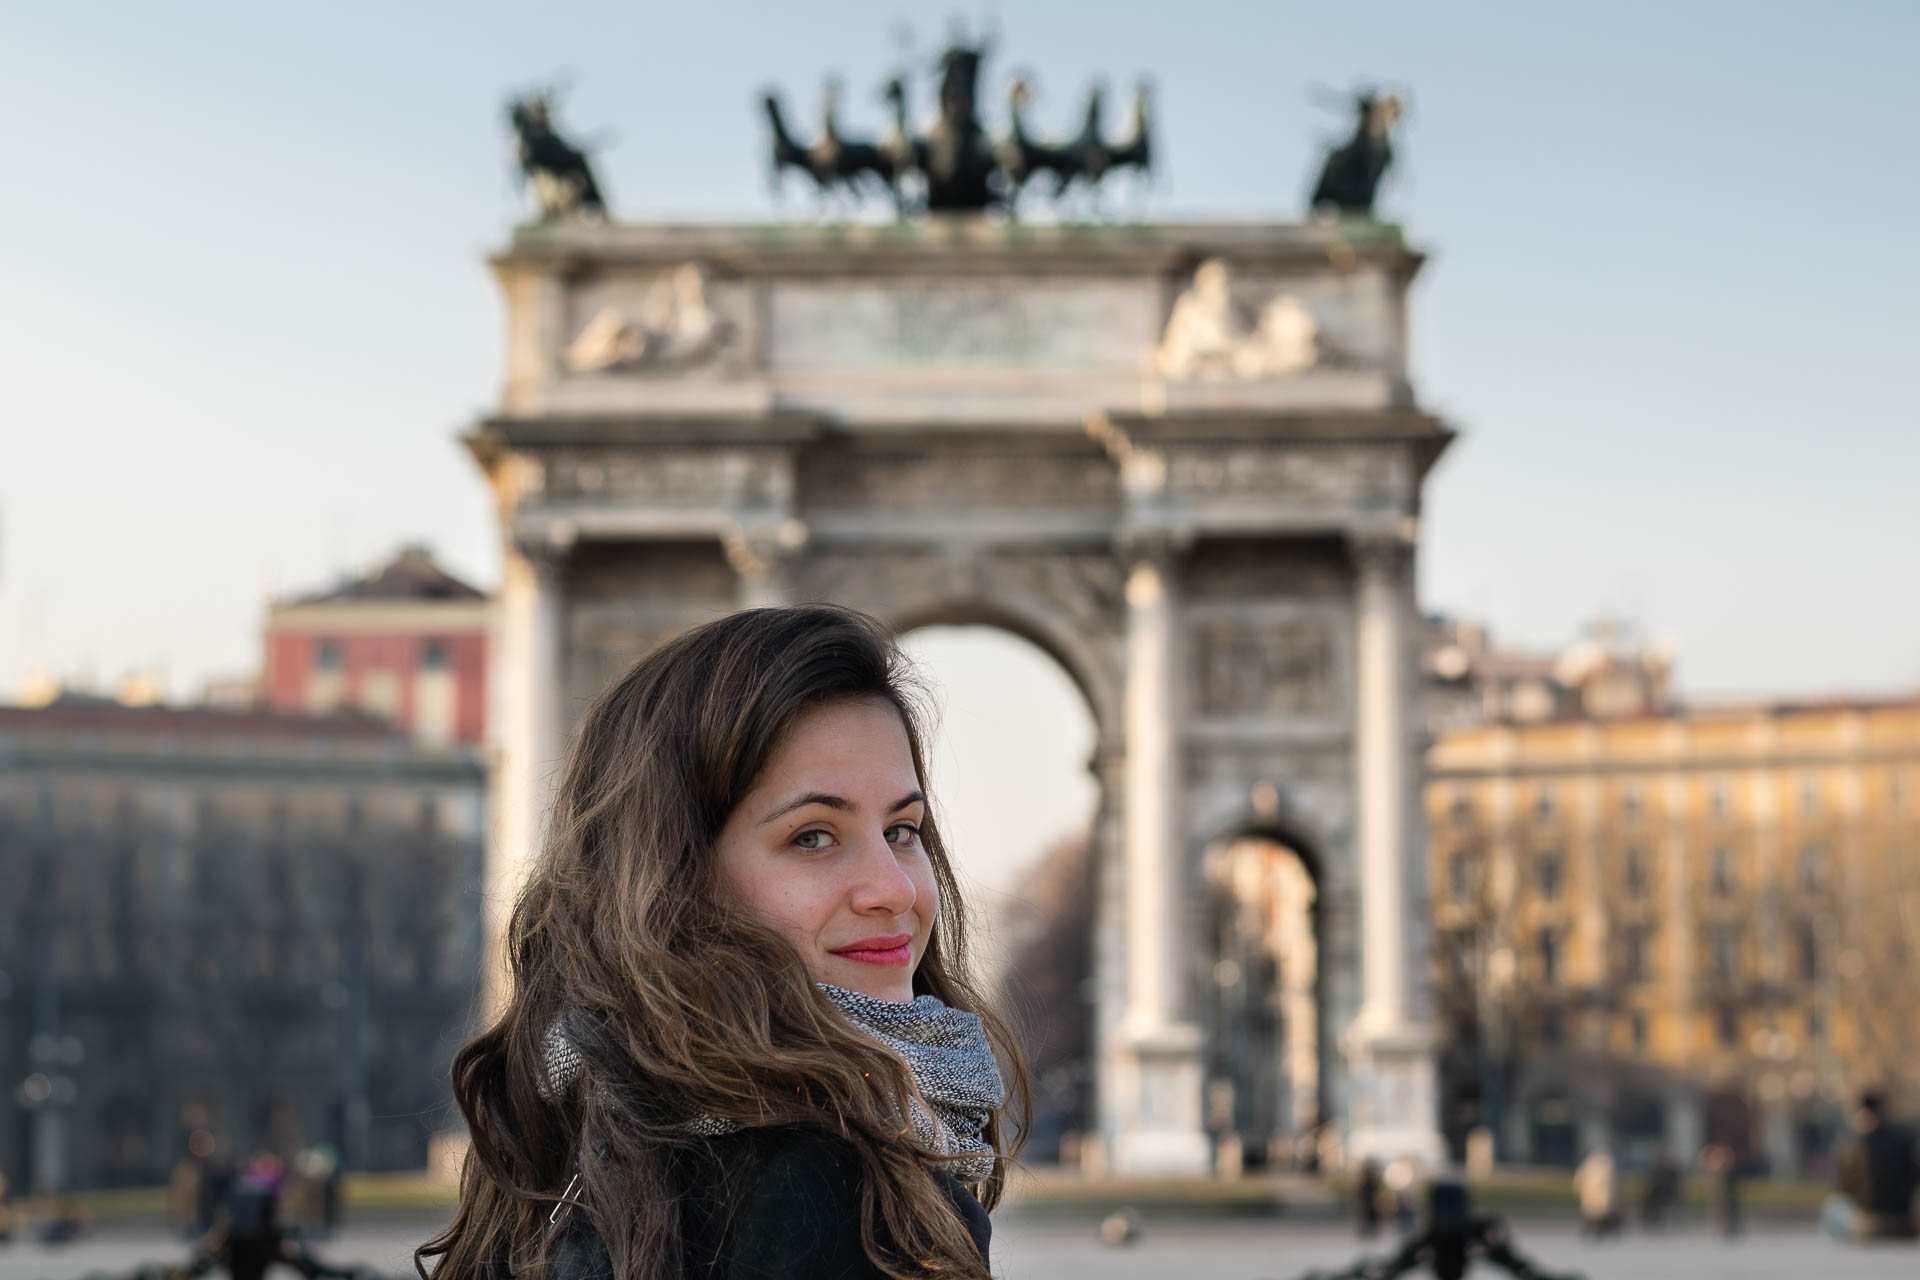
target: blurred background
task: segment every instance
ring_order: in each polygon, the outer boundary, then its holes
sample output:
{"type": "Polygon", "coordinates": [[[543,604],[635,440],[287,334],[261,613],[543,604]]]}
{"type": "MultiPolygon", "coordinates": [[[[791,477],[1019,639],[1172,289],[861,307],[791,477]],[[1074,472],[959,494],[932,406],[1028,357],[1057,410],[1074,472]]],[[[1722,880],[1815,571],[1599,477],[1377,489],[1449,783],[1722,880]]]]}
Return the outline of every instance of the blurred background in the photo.
{"type": "MultiPolygon", "coordinates": [[[[1599,1149],[1636,1174],[1710,1150],[1783,1186],[1824,1186],[1863,1088],[1920,1107],[1920,1022],[1908,976],[1920,948],[1920,602],[1912,586],[1920,455],[1908,344],[1920,325],[1916,101],[1905,85],[1920,20],[1912,5],[1078,5],[1039,1],[977,14],[884,4],[262,6],[89,4],[16,8],[0,18],[0,94],[12,161],[0,202],[0,1171],[14,1197],[165,1185],[188,1221],[226,1171],[267,1154],[304,1179],[316,1223],[342,1173],[445,1174],[462,1149],[445,1070],[478,1013],[502,813],[502,735],[525,650],[503,617],[515,492],[478,439],[497,418],[528,418],[512,272],[489,255],[555,254],[604,220],[526,149],[559,142],[586,166],[614,227],[925,228],[941,216],[814,182],[801,155],[774,191],[763,93],[777,92],[803,149],[824,136],[816,103],[831,76],[846,138],[888,138],[887,78],[905,76],[913,128],[934,120],[941,49],[985,39],[977,123],[995,141],[1022,127],[1067,149],[1104,78],[1106,161],[1123,148],[1135,80],[1150,84],[1152,164],[973,216],[992,227],[1385,226],[1425,259],[1406,301],[1403,398],[1457,434],[1418,491],[1417,619],[1406,636],[1417,959],[1436,1036],[1434,1117],[1452,1157],[1485,1169],[1568,1170],[1599,1149]],[[1363,206],[1313,199],[1331,155],[1391,140],[1363,206]],[[548,113],[509,127],[508,101],[548,113]]],[[[1078,1178],[1106,1170],[1098,1142],[1100,719],[1085,687],[1031,632],[937,611],[906,637],[943,709],[933,772],[951,843],[987,915],[986,965],[1026,1019],[1042,1091],[1030,1160],[1078,1178]]],[[[1268,840],[1197,849],[1189,927],[1208,944],[1193,1015],[1205,1028],[1207,1178],[1351,1179],[1314,1078],[1339,1028],[1320,1028],[1314,869],[1268,840]]],[[[607,357],[570,347],[574,370],[619,371],[619,331],[607,357]]]]}

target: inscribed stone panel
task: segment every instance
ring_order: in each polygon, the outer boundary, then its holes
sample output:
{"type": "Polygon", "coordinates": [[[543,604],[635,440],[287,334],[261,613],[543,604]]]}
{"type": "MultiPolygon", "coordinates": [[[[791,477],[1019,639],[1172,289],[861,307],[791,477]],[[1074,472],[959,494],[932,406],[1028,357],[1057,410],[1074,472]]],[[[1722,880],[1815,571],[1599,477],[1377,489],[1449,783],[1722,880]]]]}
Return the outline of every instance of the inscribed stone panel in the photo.
{"type": "Polygon", "coordinates": [[[878,371],[921,368],[1018,368],[1065,372],[1101,370],[1141,371],[1157,339],[1157,290],[1153,281],[1116,279],[1033,282],[956,276],[881,283],[867,281],[775,282],[770,295],[770,365],[776,370],[828,369],[878,371]]]}
{"type": "Polygon", "coordinates": [[[1181,449],[1168,457],[1168,489],[1192,497],[1246,497],[1319,507],[1385,506],[1397,500],[1404,486],[1405,470],[1398,453],[1361,447],[1252,445],[1202,451],[1181,449]]]}
{"type": "Polygon", "coordinates": [[[783,502],[791,477],[784,458],[766,450],[662,447],[642,450],[556,450],[546,459],[544,496],[550,501],[617,501],[680,506],[762,507],[783,502]]]}

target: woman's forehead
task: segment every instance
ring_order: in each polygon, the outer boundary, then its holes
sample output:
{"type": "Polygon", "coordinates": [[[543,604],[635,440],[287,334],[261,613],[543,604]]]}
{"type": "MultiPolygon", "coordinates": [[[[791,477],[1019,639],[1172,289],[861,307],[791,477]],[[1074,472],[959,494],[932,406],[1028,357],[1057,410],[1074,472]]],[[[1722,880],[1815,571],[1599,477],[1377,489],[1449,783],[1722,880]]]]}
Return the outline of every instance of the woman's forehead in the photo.
{"type": "Polygon", "coordinates": [[[811,709],[796,720],[776,745],[754,790],[802,785],[812,789],[895,787],[917,783],[911,741],[899,711],[889,704],[875,699],[856,702],[839,702],[811,709]]]}

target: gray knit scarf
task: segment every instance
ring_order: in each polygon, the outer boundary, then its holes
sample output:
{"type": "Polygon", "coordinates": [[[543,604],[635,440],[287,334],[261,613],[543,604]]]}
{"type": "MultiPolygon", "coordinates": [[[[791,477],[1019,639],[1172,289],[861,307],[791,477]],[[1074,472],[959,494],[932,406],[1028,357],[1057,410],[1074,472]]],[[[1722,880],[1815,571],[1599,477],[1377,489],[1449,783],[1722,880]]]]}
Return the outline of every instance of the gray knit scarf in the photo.
{"type": "MultiPolygon", "coordinates": [[[[823,983],[816,983],[855,1027],[903,1060],[911,1072],[920,1098],[911,1102],[911,1123],[919,1147],[940,1159],[934,1164],[962,1181],[981,1181],[993,1174],[995,1153],[983,1135],[988,1120],[1005,1103],[1004,1085],[978,1016],[949,1006],[925,993],[906,1003],[889,1001],[823,983]]],[[[580,1057],[557,1023],[545,1038],[546,1077],[539,1092],[556,1099],[577,1081],[583,1068],[580,1057]]],[[[687,1126],[694,1132],[714,1136],[735,1131],[738,1126],[717,1116],[699,1116],[687,1126]]]]}

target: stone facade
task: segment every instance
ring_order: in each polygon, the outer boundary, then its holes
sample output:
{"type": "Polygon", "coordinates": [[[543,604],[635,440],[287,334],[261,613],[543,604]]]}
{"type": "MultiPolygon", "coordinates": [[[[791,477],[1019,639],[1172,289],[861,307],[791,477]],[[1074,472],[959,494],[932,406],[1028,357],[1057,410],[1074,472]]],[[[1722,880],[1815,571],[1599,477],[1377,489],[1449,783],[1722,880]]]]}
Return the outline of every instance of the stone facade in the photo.
{"type": "Polygon", "coordinates": [[[1696,706],[1610,720],[1581,717],[1456,729],[1433,744],[1426,801],[1449,1063],[1450,1124],[1493,1126],[1504,1159],[1568,1164],[1602,1141],[1632,1161],[1664,1149],[1685,1165],[1705,1142],[1723,1143],[1779,1174],[1825,1176],[1824,1161],[1860,1089],[1881,1088],[1903,1108],[1920,1100],[1920,1008],[1909,977],[1920,939],[1920,700],[1696,706]]]}
{"type": "Polygon", "coordinates": [[[498,639],[498,825],[490,901],[510,901],[568,735],[586,699],[666,635],[746,605],[827,598],[867,610],[903,629],[937,623],[988,623],[1020,634],[1056,658],[1085,694],[1097,725],[1099,1148],[1122,1170],[1201,1170],[1212,1157],[1202,1113],[1206,1056],[1196,994],[1215,962],[1195,948],[1205,849],[1246,834],[1281,839],[1315,869],[1323,1062],[1317,1104],[1359,1150],[1435,1152],[1432,1052],[1427,1026],[1414,690],[1415,566],[1421,481],[1451,434],[1418,408],[1405,367],[1405,292],[1421,261],[1389,226],[1041,226],[939,219],[891,226],[551,226],[523,230],[493,264],[509,306],[508,373],[500,410],[468,438],[498,497],[506,555],[498,639]]]}
{"type": "Polygon", "coordinates": [[[419,1169],[426,1164],[430,1134],[458,1124],[447,1080],[452,1053],[467,1033],[482,945],[479,899],[485,823],[484,767],[470,750],[419,746],[371,717],[118,705],[69,697],[42,708],[0,708],[0,1044],[9,1123],[0,1126],[0,1170],[18,1191],[164,1182],[194,1129],[211,1132],[228,1158],[335,1142],[352,1169],[419,1169]]]}

